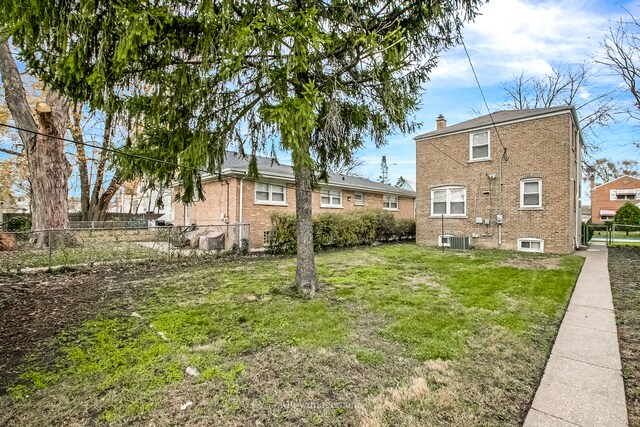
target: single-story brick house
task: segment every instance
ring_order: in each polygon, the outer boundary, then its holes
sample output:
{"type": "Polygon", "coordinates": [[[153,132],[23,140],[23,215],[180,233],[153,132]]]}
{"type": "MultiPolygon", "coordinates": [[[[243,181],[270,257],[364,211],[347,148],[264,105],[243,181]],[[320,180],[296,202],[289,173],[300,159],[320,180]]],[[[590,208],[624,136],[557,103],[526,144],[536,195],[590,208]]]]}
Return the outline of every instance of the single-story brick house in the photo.
{"type": "Polygon", "coordinates": [[[635,204],[640,204],[640,180],[636,177],[626,175],[603,184],[595,186],[594,176],[590,176],[591,182],[591,219],[593,224],[600,224],[613,220],[616,212],[621,206],[627,202],[631,202],[635,204]]]}
{"type": "MultiPolygon", "coordinates": [[[[263,248],[268,240],[268,234],[271,228],[271,215],[276,212],[286,212],[295,213],[295,181],[292,166],[275,163],[271,158],[257,157],[260,180],[256,181],[247,178],[249,161],[232,152],[228,152],[222,168],[222,180],[212,176],[203,176],[203,189],[206,200],[186,205],[179,201],[173,202],[174,225],[207,225],[250,224],[250,249],[263,248]]],[[[330,173],[328,183],[321,183],[312,196],[312,208],[314,213],[337,212],[368,208],[385,209],[400,218],[414,218],[415,191],[376,182],[360,177],[330,173]]]]}
{"type": "Polygon", "coordinates": [[[533,252],[571,253],[581,244],[580,200],[582,137],[574,107],[569,106],[549,108],[501,111],[449,126],[441,114],[436,121],[436,130],[416,137],[416,173],[417,179],[416,218],[417,244],[449,246],[453,242],[460,245],[460,238],[478,248],[500,248],[533,252]]]}

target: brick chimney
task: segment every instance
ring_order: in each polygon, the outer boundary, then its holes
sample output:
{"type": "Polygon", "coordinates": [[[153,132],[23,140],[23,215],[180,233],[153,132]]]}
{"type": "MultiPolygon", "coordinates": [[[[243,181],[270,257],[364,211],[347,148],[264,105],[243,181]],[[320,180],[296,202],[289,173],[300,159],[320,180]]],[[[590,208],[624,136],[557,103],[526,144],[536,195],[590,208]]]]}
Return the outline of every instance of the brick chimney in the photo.
{"type": "Polygon", "coordinates": [[[441,113],[437,118],[436,120],[437,130],[441,130],[446,128],[446,121],[443,115],[441,113]]]}
{"type": "Polygon", "coordinates": [[[590,177],[590,187],[592,191],[595,186],[595,178],[593,174],[591,174],[590,177]]]}

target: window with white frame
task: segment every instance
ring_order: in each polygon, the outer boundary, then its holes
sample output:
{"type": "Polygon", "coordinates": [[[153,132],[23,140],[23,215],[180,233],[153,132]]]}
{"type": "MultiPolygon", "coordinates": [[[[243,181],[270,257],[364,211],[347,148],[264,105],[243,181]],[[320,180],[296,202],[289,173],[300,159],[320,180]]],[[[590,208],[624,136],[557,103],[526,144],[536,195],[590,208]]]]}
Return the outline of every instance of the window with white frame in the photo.
{"type": "Polygon", "coordinates": [[[286,194],[284,185],[279,185],[266,183],[257,182],[255,188],[255,202],[261,204],[286,204],[286,194]]]}
{"type": "Polygon", "coordinates": [[[357,205],[364,205],[364,193],[359,192],[355,192],[354,195],[354,204],[357,205]]]}
{"type": "Polygon", "coordinates": [[[520,208],[538,208],[542,207],[542,178],[528,178],[526,179],[522,179],[520,185],[520,208]]]}
{"type": "Polygon", "coordinates": [[[625,189],[621,190],[615,190],[615,200],[634,200],[637,198],[638,194],[638,190],[634,189],[625,189]]]}
{"type": "Polygon", "coordinates": [[[330,189],[322,189],[321,192],[321,207],[338,208],[342,208],[342,190],[330,189]]]}
{"type": "Polygon", "coordinates": [[[398,210],[398,198],[397,196],[387,195],[383,195],[383,209],[388,210],[398,210]]]}
{"type": "Polygon", "coordinates": [[[486,131],[476,132],[470,134],[470,161],[481,160],[486,160],[490,159],[490,143],[489,132],[487,129],[486,131]]]}
{"type": "Polygon", "coordinates": [[[536,238],[519,238],[518,241],[518,250],[525,252],[544,252],[544,240],[536,238]]]}
{"type": "Polygon", "coordinates": [[[466,216],[466,188],[462,187],[440,187],[431,190],[431,215],[438,216],[442,215],[447,216],[466,216]]]}
{"type": "Polygon", "coordinates": [[[450,239],[454,235],[439,235],[438,238],[438,247],[450,247],[451,244],[450,239]]]}

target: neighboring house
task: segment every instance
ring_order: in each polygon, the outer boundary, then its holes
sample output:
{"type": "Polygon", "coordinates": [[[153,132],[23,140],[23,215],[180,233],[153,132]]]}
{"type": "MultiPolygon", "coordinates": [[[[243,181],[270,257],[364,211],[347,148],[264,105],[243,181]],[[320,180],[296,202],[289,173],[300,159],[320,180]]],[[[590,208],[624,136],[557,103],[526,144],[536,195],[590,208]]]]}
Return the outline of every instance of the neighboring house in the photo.
{"type": "MultiPolygon", "coordinates": [[[[257,157],[260,178],[257,182],[246,178],[249,162],[235,153],[228,152],[222,168],[222,180],[212,176],[203,176],[203,188],[206,200],[186,205],[180,202],[174,202],[173,209],[176,225],[205,225],[250,224],[250,247],[254,249],[263,248],[268,241],[271,224],[271,214],[278,212],[295,213],[295,181],[292,166],[275,163],[271,158],[257,157]]],[[[319,183],[319,189],[312,191],[312,208],[314,213],[337,212],[367,208],[385,209],[402,218],[414,218],[414,208],[415,192],[357,177],[330,173],[329,183],[319,183]]]]}
{"type": "Polygon", "coordinates": [[[76,213],[81,211],[81,206],[80,197],[70,196],[68,198],[68,212],[71,213],[76,213]]]}
{"type": "Polygon", "coordinates": [[[594,181],[594,177],[591,175],[591,213],[592,223],[597,224],[601,224],[609,221],[613,221],[617,209],[627,202],[631,202],[640,205],[640,179],[626,175],[606,183],[596,186],[594,181]]]}
{"type": "Polygon", "coordinates": [[[415,191],[416,186],[416,182],[412,181],[406,181],[401,185],[400,184],[399,188],[407,189],[408,190],[415,191]]]}
{"type": "Polygon", "coordinates": [[[579,246],[581,230],[580,211],[581,154],[582,138],[574,108],[566,106],[553,108],[501,111],[447,127],[444,117],[440,115],[436,121],[437,130],[416,137],[417,181],[416,216],[418,244],[449,246],[460,239],[451,240],[451,236],[468,237],[473,246],[484,248],[500,248],[533,252],[571,253],[579,246]]]}
{"type": "Polygon", "coordinates": [[[163,215],[159,219],[170,221],[173,219],[171,210],[172,204],[171,193],[171,189],[148,189],[141,180],[125,182],[116,192],[110,202],[107,212],[121,214],[140,214],[155,213],[163,215]],[[159,208],[156,203],[160,195],[163,202],[163,207],[159,208]]]}

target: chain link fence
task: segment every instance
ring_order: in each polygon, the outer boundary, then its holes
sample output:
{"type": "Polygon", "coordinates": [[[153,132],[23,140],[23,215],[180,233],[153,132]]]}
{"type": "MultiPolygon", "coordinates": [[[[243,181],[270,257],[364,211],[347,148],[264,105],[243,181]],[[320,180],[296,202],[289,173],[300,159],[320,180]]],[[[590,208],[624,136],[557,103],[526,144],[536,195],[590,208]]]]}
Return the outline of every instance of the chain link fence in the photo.
{"type": "Polygon", "coordinates": [[[611,223],[606,224],[583,224],[583,236],[584,240],[583,244],[598,244],[610,246],[631,245],[635,245],[640,246],[640,225],[630,225],[611,223]]]}
{"type": "Polygon", "coordinates": [[[129,229],[134,228],[148,228],[154,225],[152,221],[148,219],[131,219],[127,220],[120,220],[98,221],[69,221],[69,227],[73,229],[121,229],[125,228],[129,229]]]}
{"type": "Polygon", "coordinates": [[[164,257],[169,258],[214,255],[231,252],[249,253],[250,229],[249,224],[230,224],[228,225],[216,225],[176,227],[82,228],[19,232],[0,232],[0,271],[7,272],[35,269],[47,269],[118,262],[154,260],[164,257]]]}

